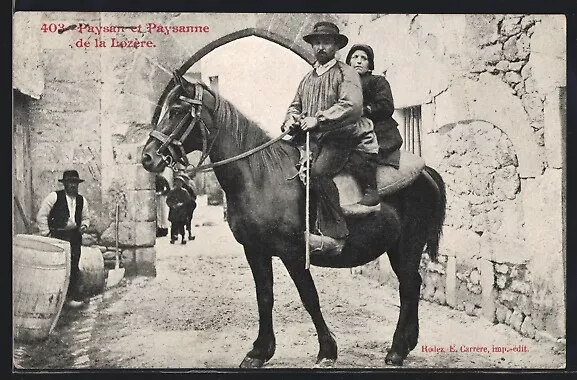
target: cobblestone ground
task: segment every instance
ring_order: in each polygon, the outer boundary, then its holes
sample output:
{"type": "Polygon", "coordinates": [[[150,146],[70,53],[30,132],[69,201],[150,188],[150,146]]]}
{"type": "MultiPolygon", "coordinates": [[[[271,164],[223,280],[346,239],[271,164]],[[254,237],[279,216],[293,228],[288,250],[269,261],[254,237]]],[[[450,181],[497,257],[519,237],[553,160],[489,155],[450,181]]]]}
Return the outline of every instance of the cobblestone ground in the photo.
{"type": "MultiPolygon", "coordinates": [[[[166,237],[157,240],[157,277],[125,279],[120,285],[95,298],[90,309],[79,312],[64,312],[54,334],[45,343],[34,345],[17,345],[14,358],[21,368],[237,368],[256,337],[258,326],[256,300],[253,279],[240,245],[236,243],[222,217],[222,208],[202,205],[195,214],[196,239],[185,245],[171,245],[166,237]]],[[[420,336],[418,345],[405,361],[404,368],[469,368],[528,369],[565,368],[564,346],[524,338],[507,326],[497,325],[436,304],[420,301],[420,336]],[[501,353],[491,352],[493,345],[525,351],[501,353]],[[426,348],[442,348],[445,352],[428,352],[426,348]],[[489,352],[473,352],[486,346],[489,352]],[[456,352],[449,351],[452,344],[456,352]]],[[[340,352],[335,368],[391,368],[383,362],[391,342],[399,310],[398,291],[363,276],[352,274],[350,269],[331,269],[312,267],[324,315],[338,342],[340,352]]],[[[274,265],[275,293],[274,318],[277,346],[275,355],[265,368],[313,368],[318,348],[316,333],[285,268],[275,258],[274,265]]]]}

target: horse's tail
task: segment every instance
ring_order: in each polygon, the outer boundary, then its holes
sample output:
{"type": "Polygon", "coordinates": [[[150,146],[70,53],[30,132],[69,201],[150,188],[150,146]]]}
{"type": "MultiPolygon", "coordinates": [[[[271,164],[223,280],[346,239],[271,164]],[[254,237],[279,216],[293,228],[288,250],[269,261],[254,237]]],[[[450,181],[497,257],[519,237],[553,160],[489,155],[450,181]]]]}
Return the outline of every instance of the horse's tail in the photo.
{"type": "Polygon", "coordinates": [[[426,165],[424,172],[425,175],[429,180],[437,195],[437,199],[433,211],[432,219],[432,224],[427,237],[426,250],[431,260],[436,261],[438,254],[441,235],[446,213],[446,191],[445,184],[441,176],[437,171],[426,165]]]}

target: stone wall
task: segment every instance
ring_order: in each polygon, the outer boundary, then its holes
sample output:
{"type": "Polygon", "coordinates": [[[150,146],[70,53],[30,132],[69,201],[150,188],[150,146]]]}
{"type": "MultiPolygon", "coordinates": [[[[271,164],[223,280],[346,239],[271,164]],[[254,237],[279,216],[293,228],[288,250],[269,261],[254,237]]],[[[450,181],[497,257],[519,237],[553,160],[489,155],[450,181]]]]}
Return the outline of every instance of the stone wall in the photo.
{"type": "MultiPolygon", "coordinates": [[[[423,278],[422,298],[450,306],[499,323],[506,323],[527,336],[564,337],[565,316],[563,191],[565,111],[565,18],[557,15],[410,15],[361,15],[350,19],[347,29],[353,43],[370,43],[376,52],[375,71],[386,74],[392,88],[397,108],[420,105],[422,114],[422,154],[428,164],[438,170],[446,181],[448,206],[438,263],[429,263],[426,254],[421,266],[423,278]],[[509,267],[506,273],[497,272],[509,267]]],[[[395,286],[396,281],[385,257],[361,270],[395,286]]]]}
{"type": "MultiPolygon", "coordinates": [[[[43,89],[42,95],[28,102],[29,123],[26,127],[30,137],[30,161],[27,168],[32,172],[32,181],[28,193],[32,196],[29,203],[30,215],[34,219],[42,200],[49,192],[63,188],[58,181],[65,169],[77,169],[84,180],[79,190],[87,199],[90,206],[92,225],[83,239],[85,246],[109,242],[114,235],[115,207],[120,205],[120,241],[134,251],[154,249],[155,237],[155,218],[154,203],[148,200],[154,197],[153,176],[143,170],[140,164],[140,147],[147,135],[154,104],[144,96],[136,96],[136,101],[129,102],[129,95],[118,96],[123,90],[125,81],[135,69],[131,58],[132,50],[122,49],[118,56],[113,49],[77,48],[75,43],[81,35],[72,32],[56,33],[37,33],[42,23],[62,23],[66,25],[112,23],[103,13],[20,13],[15,19],[15,29],[33,19],[35,26],[33,35],[39,38],[38,46],[17,45],[20,53],[39,57],[43,89]]],[[[154,266],[154,257],[139,257],[139,269],[132,274],[150,274],[149,266],[154,266]]],[[[126,92],[135,90],[126,86],[126,92]]]]}
{"type": "MultiPolygon", "coordinates": [[[[70,47],[72,41],[67,34],[43,33],[40,36],[40,54],[44,76],[44,91],[40,99],[31,101],[30,106],[30,128],[31,156],[33,176],[33,216],[37,213],[41,201],[49,192],[59,188],[62,171],[71,168],[78,170],[85,182],[81,184],[80,190],[87,198],[96,217],[102,212],[100,184],[101,161],[100,142],[100,99],[101,83],[99,54],[94,51],[78,52],[70,47]]],[[[39,22],[63,21],[72,24],[84,20],[91,23],[99,19],[92,14],[77,19],[70,14],[63,18],[44,14],[39,22]]]]}
{"type": "Polygon", "coordinates": [[[31,172],[30,149],[29,116],[29,109],[28,105],[31,98],[17,90],[13,92],[14,99],[13,116],[12,145],[12,151],[14,158],[12,162],[12,192],[14,199],[12,202],[13,224],[12,224],[14,234],[28,233],[27,227],[31,222],[32,213],[31,204],[32,195],[30,191],[32,179],[31,172]],[[22,208],[23,216],[18,207],[16,200],[22,208]]]}
{"type": "Polygon", "coordinates": [[[447,304],[447,256],[443,255],[439,255],[436,262],[430,261],[426,255],[420,265],[419,271],[423,280],[421,293],[423,299],[443,305],[447,304]]]}
{"type": "Polygon", "coordinates": [[[480,121],[469,121],[449,125],[439,132],[438,142],[440,146],[439,150],[443,156],[437,167],[443,175],[447,190],[447,224],[454,228],[471,230],[481,236],[485,233],[497,234],[516,239],[522,237],[522,204],[519,194],[521,190],[517,156],[509,139],[501,130],[486,122],[480,121]]]}

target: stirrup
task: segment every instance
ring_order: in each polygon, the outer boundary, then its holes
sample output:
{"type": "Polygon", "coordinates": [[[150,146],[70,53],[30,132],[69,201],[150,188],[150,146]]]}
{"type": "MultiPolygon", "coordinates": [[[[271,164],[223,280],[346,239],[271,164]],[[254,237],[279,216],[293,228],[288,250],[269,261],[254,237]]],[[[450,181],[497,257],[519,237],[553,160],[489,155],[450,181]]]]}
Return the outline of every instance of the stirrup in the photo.
{"type": "Polygon", "coordinates": [[[359,203],[355,203],[353,204],[345,205],[341,206],[344,215],[349,217],[354,216],[358,217],[363,216],[380,211],[381,207],[380,203],[374,206],[369,206],[363,205],[359,203]]]}
{"type": "Polygon", "coordinates": [[[311,255],[330,256],[334,256],[340,254],[344,246],[346,239],[336,239],[328,236],[322,235],[317,235],[311,233],[309,242],[311,251],[311,255]]]}

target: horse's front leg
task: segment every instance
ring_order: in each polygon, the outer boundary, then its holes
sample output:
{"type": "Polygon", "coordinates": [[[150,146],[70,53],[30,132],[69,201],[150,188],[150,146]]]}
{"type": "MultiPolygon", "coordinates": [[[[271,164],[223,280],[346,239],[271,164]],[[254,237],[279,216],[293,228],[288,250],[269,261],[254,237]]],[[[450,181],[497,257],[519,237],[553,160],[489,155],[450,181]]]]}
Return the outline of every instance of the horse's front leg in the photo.
{"type": "Polygon", "coordinates": [[[304,306],[310,315],[317,331],[319,344],[319,351],[316,363],[321,366],[333,366],[337,358],[337,343],[327,325],[322,314],[317,290],[309,270],[305,269],[304,253],[302,257],[294,258],[281,258],[296,286],[304,306]]]}
{"type": "Polygon", "coordinates": [[[257,339],[253,342],[253,348],[247,354],[240,365],[241,368],[260,368],[274,355],[275,349],[275,339],[272,321],[272,312],[274,300],[273,289],[272,259],[266,251],[245,247],[245,253],[252,272],[255,283],[259,316],[259,330],[257,339]]]}

